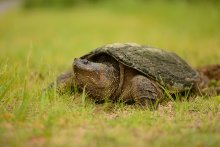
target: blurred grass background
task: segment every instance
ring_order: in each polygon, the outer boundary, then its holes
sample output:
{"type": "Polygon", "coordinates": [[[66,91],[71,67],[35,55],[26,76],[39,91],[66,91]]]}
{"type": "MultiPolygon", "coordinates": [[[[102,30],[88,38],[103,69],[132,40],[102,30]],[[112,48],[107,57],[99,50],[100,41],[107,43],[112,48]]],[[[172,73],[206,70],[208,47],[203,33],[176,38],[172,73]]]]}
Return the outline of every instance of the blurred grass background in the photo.
{"type": "Polygon", "coordinates": [[[103,3],[112,3],[116,4],[120,3],[126,5],[128,5],[132,3],[137,3],[154,2],[163,2],[170,3],[177,2],[193,4],[203,3],[208,4],[215,4],[220,2],[217,0],[123,0],[119,1],[115,0],[24,0],[24,6],[25,8],[42,7],[62,7],[67,8],[65,7],[70,7],[78,5],[103,3]]]}
{"type": "Polygon", "coordinates": [[[144,0],[124,0],[120,1],[112,0],[90,0],[86,1],[74,0],[23,0],[20,7],[0,15],[0,142],[0,146],[89,146],[163,146],[218,146],[220,142],[220,97],[198,97],[194,100],[165,102],[157,111],[142,110],[121,104],[113,104],[95,105],[84,95],[79,94],[58,96],[55,92],[43,93],[42,90],[62,72],[71,68],[72,60],[102,45],[115,42],[134,42],[174,51],[194,67],[220,63],[220,3],[216,0],[144,0]]]}

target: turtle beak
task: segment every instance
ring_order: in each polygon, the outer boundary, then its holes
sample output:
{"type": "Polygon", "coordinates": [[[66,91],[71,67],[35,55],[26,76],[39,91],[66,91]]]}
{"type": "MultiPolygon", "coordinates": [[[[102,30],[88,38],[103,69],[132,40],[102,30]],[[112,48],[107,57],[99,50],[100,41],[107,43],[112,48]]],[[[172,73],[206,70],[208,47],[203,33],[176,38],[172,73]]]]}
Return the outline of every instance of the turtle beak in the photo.
{"type": "Polygon", "coordinates": [[[73,69],[74,69],[78,68],[76,69],[86,70],[90,71],[91,69],[91,65],[90,67],[91,62],[86,59],[75,58],[74,61],[73,65],[73,69]]]}
{"type": "Polygon", "coordinates": [[[91,72],[95,73],[94,72],[98,75],[99,75],[100,71],[105,71],[107,67],[108,66],[102,63],[98,63],[90,61],[86,59],[83,59],[77,58],[75,59],[74,60],[73,67],[73,71],[79,72],[80,70],[81,72],[84,71],[92,73],[91,72]]]}

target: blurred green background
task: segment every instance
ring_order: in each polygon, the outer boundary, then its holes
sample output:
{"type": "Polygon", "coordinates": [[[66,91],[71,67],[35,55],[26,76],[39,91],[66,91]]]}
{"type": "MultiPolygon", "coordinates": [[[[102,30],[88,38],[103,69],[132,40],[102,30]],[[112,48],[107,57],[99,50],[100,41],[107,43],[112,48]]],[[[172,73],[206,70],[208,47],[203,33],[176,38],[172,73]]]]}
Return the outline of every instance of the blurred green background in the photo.
{"type": "Polygon", "coordinates": [[[0,146],[117,146],[219,146],[220,142],[220,106],[220,97],[199,97],[189,101],[174,101],[162,104],[157,111],[142,110],[131,108],[122,104],[111,104],[95,105],[87,99],[85,104],[85,95],[76,94],[59,96],[53,92],[44,94],[42,90],[62,72],[70,69],[73,60],[98,47],[109,43],[120,42],[133,42],[165,49],[176,53],[194,67],[220,63],[220,4],[218,0],[90,0],[26,0],[22,1],[10,0],[0,0],[0,146]]]}
{"type": "Polygon", "coordinates": [[[106,3],[121,3],[125,5],[127,5],[127,3],[135,3],[140,2],[138,3],[153,2],[166,2],[170,3],[177,2],[182,2],[186,3],[191,4],[205,3],[210,4],[210,3],[215,4],[219,2],[219,0],[119,0],[121,1],[115,0],[24,0],[24,5],[26,8],[41,7],[70,7],[85,4],[89,4],[106,3]]]}
{"type": "Polygon", "coordinates": [[[194,66],[217,63],[220,55],[218,51],[219,47],[219,39],[220,31],[219,27],[220,21],[219,8],[219,4],[217,0],[155,0],[123,0],[119,1],[113,0],[25,0],[19,2],[21,7],[11,11],[6,15],[1,15],[0,33],[1,41],[0,39],[1,56],[5,53],[13,52],[16,57],[22,56],[26,56],[27,50],[31,50],[34,55],[33,60],[37,60],[37,65],[39,59],[46,60],[58,59],[60,60],[47,61],[48,65],[57,64],[63,57],[67,64],[75,57],[83,54],[97,47],[108,43],[119,42],[134,42],[171,50],[176,52],[194,66]]]}

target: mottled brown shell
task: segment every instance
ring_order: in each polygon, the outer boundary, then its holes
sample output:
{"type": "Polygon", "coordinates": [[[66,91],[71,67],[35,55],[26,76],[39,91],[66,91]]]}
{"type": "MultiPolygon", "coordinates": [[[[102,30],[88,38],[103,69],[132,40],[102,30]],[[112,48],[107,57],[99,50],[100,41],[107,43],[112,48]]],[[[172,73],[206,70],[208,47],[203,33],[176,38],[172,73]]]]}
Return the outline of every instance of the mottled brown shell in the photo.
{"type": "Polygon", "coordinates": [[[158,82],[162,85],[170,90],[175,90],[182,91],[191,87],[196,84],[199,74],[189,66],[184,60],[174,53],[170,52],[164,50],[151,47],[143,46],[133,43],[115,43],[113,44],[109,44],[102,47],[98,48],[82,57],[88,59],[99,55],[106,54],[110,55],[118,61],[126,66],[133,68],[137,70],[148,77],[158,82]]]}

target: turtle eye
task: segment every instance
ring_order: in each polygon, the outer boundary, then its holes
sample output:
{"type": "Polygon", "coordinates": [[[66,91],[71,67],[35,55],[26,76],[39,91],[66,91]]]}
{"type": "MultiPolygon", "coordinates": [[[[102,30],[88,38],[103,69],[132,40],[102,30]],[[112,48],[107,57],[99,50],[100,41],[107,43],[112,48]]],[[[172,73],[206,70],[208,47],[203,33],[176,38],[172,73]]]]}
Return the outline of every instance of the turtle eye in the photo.
{"type": "Polygon", "coordinates": [[[90,62],[87,60],[82,60],[83,64],[88,64],[90,62]]]}

